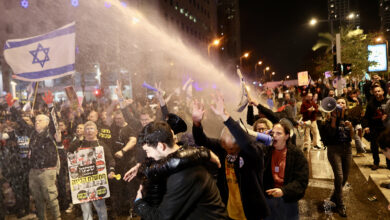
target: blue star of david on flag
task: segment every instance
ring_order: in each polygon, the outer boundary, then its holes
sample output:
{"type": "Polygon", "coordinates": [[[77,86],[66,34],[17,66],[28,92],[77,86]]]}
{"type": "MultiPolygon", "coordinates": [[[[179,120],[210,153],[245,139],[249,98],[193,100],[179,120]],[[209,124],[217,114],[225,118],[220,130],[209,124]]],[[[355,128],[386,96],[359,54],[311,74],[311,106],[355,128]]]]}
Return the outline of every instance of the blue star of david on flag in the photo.
{"type": "Polygon", "coordinates": [[[76,49],[75,44],[75,21],[60,28],[50,32],[36,36],[20,39],[13,39],[7,40],[4,46],[4,57],[6,61],[13,70],[13,78],[21,80],[33,82],[59,78],[67,75],[71,75],[75,73],[75,53],[76,49]]]}
{"type": "Polygon", "coordinates": [[[39,43],[38,42],[38,46],[36,50],[30,51],[29,52],[34,56],[32,64],[39,63],[43,69],[45,62],[46,62],[50,60],[48,54],[50,48],[45,48],[39,43]],[[41,52],[42,51],[45,55],[45,56],[43,60],[40,60],[38,56],[39,52],[41,52]]]}

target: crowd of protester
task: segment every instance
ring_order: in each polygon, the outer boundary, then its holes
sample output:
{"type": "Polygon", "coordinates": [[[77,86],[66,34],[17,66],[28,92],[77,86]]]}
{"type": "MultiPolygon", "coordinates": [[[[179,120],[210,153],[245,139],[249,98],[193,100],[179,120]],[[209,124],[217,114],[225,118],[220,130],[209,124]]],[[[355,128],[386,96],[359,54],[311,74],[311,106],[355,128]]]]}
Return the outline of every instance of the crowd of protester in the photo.
{"type": "MultiPolygon", "coordinates": [[[[233,110],[226,108],[222,94],[216,93],[211,100],[194,94],[190,101],[187,93],[165,96],[159,87],[153,99],[141,98],[133,100],[124,98],[119,82],[116,90],[117,100],[100,99],[96,101],[83,101],[82,105],[75,107],[66,101],[54,102],[51,92],[36,98],[42,99],[33,110],[22,110],[22,104],[10,95],[5,96],[1,106],[0,187],[0,219],[4,219],[7,214],[15,214],[19,219],[34,212],[39,219],[61,219],[61,215],[75,214],[87,219],[93,219],[92,205],[94,206],[99,219],[114,219],[118,216],[139,216],[143,219],[299,219],[298,201],[302,198],[308,185],[309,173],[308,162],[304,155],[309,150],[327,150],[328,158],[334,173],[334,191],[330,198],[340,216],[347,217],[346,208],[343,202],[342,189],[347,182],[352,155],[352,142],[356,148],[356,156],[364,156],[368,147],[363,144],[363,136],[369,143],[373,158],[372,170],[379,169],[379,147],[385,152],[390,152],[388,143],[390,104],[390,86],[377,75],[370,80],[347,83],[343,90],[335,90],[330,82],[320,80],[301,87],[280,85],[275,88],[262,88],[247,94],[248,102],[246,124],[232,116],[233,110]],[[67,155],[87,146],[103,146],[111,195],[109,199],[102,199],[75,205],[71,200],[67,155]],[[329,113],[322,110],[321,103],[327,97],[333,97],[338,107],[329,113]],[[115,177],[119,173],[123,178],[118,181],[115,177]]],[[[390,170],[390,160],[386,159],[387,167],[390,170]]]]}

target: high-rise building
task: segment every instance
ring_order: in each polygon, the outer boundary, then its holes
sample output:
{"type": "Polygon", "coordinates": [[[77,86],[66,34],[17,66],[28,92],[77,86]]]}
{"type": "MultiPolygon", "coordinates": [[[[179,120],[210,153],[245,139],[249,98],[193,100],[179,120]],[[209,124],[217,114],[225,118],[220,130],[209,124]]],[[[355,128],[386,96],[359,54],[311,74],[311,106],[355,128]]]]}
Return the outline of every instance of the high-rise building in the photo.
{"type": "Polygon", "coordinates": [[[355,0],[328,0],[328,20],[330,20],[333,24],[335,29],[333,30],[338,30],[342,26],[352,25],[356,28],[360,26],[360,14],[358,8],[357,1],[355,0]]]}
{"type": "Polygon", "coordinates": [[[387,39],[389,39],[390,35],[390,0],[380,0],[379,2],[379,6],[381,21],[381,31],[385,34],[387,39]]]}
{"type": "Polygon", "coordinates": [[[240,19],[239,0],[218,0],[218,33],[220,37],[223,37],[223,44],[220,49],[221,59],[227,60],[232,64],[236,63],[235,61],[240,57],[241,51],[241,46],[240,23],[240,19]]]}
{"type": "Polygon", "coordinates": [[[182,39],[201,49],[202,52],[207,53],[207,46],[211,41],[217,37],[217,0],[190,0],[186,1],[174,0],[158,0],[160,1],[152,0],[127,0],[130,4],[139,10],[151,20],[156,22],[158,24],[166,25],[168,29],[177,30],[182,35],[182,39]]]}

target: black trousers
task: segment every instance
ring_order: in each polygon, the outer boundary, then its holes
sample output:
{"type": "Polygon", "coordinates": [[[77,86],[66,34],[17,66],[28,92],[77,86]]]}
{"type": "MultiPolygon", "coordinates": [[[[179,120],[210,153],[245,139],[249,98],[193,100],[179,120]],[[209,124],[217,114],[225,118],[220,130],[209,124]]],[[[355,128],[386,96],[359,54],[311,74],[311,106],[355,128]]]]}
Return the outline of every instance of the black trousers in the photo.
{"type": "Polygon", "coordinates": [[[20,214],[24,212],[27,214],[29,211],[30,200],[29,187],[29,181],[28,183],[29,176],[28,159],[20,159],[19,164],[18,172],[11,176],[9,180],[10,182],[11,187],[15,195],[16,204],[15,206],[15,210],[20,214]]]}
{"type": "Polygon", "coordinates": [[[328,148],[327,155],[334,174],[334,191],[331,197],[331,201],[335,202],[337,206],[343,205],[342,192],[343,187],[346,183],[349,175],[350,167],[352,159],[352,151],[350,142],[345,144],[333,145],[329,145],[328,148]]]}
{"type": "Polygon", "coordinates": [[[57,177],[58,200],[60,208],[61,211],[65,210],[69,207],[70,199],[70,195],[67,191],[68,176],[67,155],[65,150],[63,149],[58,149],[59,156],[60,162],[60,169],[59,174],[57,177]]]}
{"type": "MultiPolygon", "coordinates": [[[[374,165],[379,165],[380,161],[379,154],[379,147],[377,143],[377,140],[379,136],[379,132],[373,132],[371,136],[370,145],[371,150],[373,157],[374,165]]],[[[387,168],[390,169],[390,160],[386,158],[386,160],[387,168]]]]}

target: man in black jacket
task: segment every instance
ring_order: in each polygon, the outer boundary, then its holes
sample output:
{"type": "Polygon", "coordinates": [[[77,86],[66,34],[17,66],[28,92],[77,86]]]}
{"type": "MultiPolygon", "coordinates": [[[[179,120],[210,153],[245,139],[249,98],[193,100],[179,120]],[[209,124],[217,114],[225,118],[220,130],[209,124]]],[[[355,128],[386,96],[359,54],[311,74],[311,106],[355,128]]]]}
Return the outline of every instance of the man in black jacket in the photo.
{"type": "MultiPolygon", "coordinates": [[[[371,150],[372,151],[374,163],[370,169],[375,170],[379,168],[379,161],[380,163],[378,148],[377,139],[381,132],[385,130],[384,122],[389,116],[386,115],[384,111],[387,100],[384,96],[384,91],[378,82],[377,84],[373,84],[372,88],[372,92],[374,96],[367,104],[366,111],[363,120],[363,126],[364,130],[366,139],[369,138],[371,150]]],[[[390,169],[390,160],[386,160],[387,168],[390,169]]]]}
{"type": "MultiPolygon", "coordinates": [[[[57,149],[63,147],[61,141],[61,133],[56,131],[54,126],[53,119],[44,114],[40,114],[35,117],[35,123],[33,127],[25,121],[15,107],[11,107],[11,112],[13,117],[18,123],[21,128],[25,130],[27,134],[30,134],[29,138],[30,138],[29,144],[30,150],[28,158],[30,167],[29,176],[29,188],[35,203],[38,219],[42,220],[45,219],[45,213],[46,205],[51,214],[51,219],[61,219],[58,201],[58,193],[56,185],[56,179],[57,169],[59,165],[57,149]]],[[[43,97],[43,99],[51,110],[53,107],[53,97],[50,91],[43,97]]],[[[11,96],[7,96],[7,102],[9,107],[13,106],[14,101],[11,96]]],[[[16,102],[16,108],[20,104],[16,102]]]]}
{"type": "MultiPolygon", "coordinates": [[[[53,134],[49,129],[50,118],[43,114],[36,116],[35,123],[35,129],[27,126],[24,128],[30,132],[31,132],[30,139],[30,147],[31,151],[29,159],[30,159],[29,187],[37,209],[37,215],[40,220],[45,219],[45,209],[47,205],[54,219],[61,219],[58,201],[57,199],[58,193],[56,185],[56,176],[58,157],[56,146],[62,146],[60,133],[56,133],[54,139],[53,134]]],[[[24,121],[20,120],[18,121],[23,123],[24,121]]]]}
{"type": "MultiPolygon", "coordinates": [[[[138,192],[134,207],[135,211],[144,219],[192,219],[196,220],[201,219],[227,219],[226,211],[222,202],[216,185],[212,177],[203,166],[195,165],[179,171],[169,176],[166,181],[166,191],[160,204],[158,207],[152,207],[143,197],[141,192],[142,186],[138,192]]],[[[164,159],[179,149],[178,145],[174,143],[173,134],[169,125],[165,122],[152,122],[145,126],[138,137],[138,143],[146,152],[148,157],[158,160],[164,159]]]]}
{"type": "Polygon", "coordinates": [[[227,207],[228,214],[231,219],[262,219],[269,215],[269,209],[266,203],[263,184],[264,158],[261,144],[252,139],[225,111],[222,97],[218,97],[216,101],[216,106],[211,109],[223,119],[225,125],[228,129],[223,130],[220,140],[207,138],[201,125],[201,121],[204,114],[204,110],[202,105],[196,101],[194,102],[192,116],[194,124],[193,129],[194,138],[197,145],[206,147],[213,151],[219,157],[222,167],[219,169],[217,183],[222,198],[227,207]]]}

